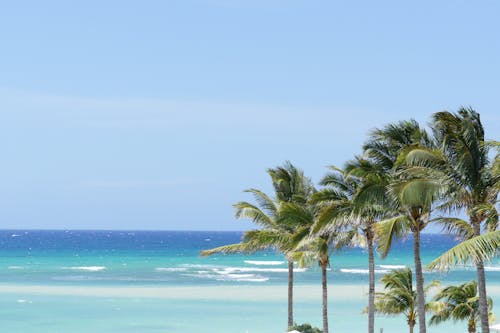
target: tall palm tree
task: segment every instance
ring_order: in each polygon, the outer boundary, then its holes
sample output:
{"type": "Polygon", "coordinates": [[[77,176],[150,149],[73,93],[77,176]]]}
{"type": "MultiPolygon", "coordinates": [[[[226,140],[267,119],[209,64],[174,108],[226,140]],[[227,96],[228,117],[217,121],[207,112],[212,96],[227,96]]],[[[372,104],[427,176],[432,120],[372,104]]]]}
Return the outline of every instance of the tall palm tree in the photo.
{"type": "Polygon", "coordinates": [[[425,170],[415,168],[409,169],[405,163],[405,158],[409,150],[416,147],[434,148],[434,142],[427,132],[421,128],[415,120],[386,125],[383,129],[378,129],[371,133],[370,139],[364,146],[366,156],[383,168],[391,178],[388,188],[388,193],[394,209],[399,214],[378,223],[377,232],[380,236],[378,246],[383,258],[387,255],[394,239],[409,234],[413,234],[414,254],[414,262],[416,277],[416,286],[418,302],[418,321],[420,333],[426,333],[424,282],[420,251],[420,236],[422,231],[429,223],[433,203],[437,200],[443,188],[440,180],[430,178],[425,170]]]}
{"type": "Polygon", "coordinates": [[[389,185],[389,190],[399,211],[399,215],[381,222],[380,222],[378,231],[380,235],[379,248],[383,257],[387,255],[394,238],[409,234],[413,235],[414,255],[414,264],[416,277],[418,321],[420,333],[426,333],[425,314],[425,301],[424,282],[421,258],[420,241],[422,231],[430,222],[430,216],[432,209],[432,204],[436,201],[441,190],[440,184],[421,176],[417,177],[401,174],[389,185]]]}
{"type": "MultiPolygon", "coordinates": [[[[489,162],[488,156],[489,152],[488,146],[485,142],[484,131],[479,114],[470,108],[462,108],[455,114],[448,112],[439,112],[435,114],[433,127],[443,146],[443,151],[453,167],[456,185],[452,194],[448,196],[450,206],[459,207],[464,207],[469,217],[469,222],[473,229],[474,236],[479,236],[481,232],[481,224],[486,221],[487,230],[496,230],[498,223],[498,215],[494,206],[498,195],[498,185],[500,178],[492,174],[492,166],[489,162]]],[[[478,276],[479,302],[480,307],[481,329],[483,333],[489,333],[488,308],[486,290],[486,283],[483,259],[475,262],[478,276]]]]}
{"type": "MultiPolygon", "coordinates": [[[[476,281],[469,281],[469,282],[456,286],[450,286],[445,288],[437,293],[434,298],[434,301],[428,304],[429,309],[433,312],[433,316],[430,319],[429,323],[432,325],[436,325],[440,323],[451,319],[455,321],[468,321],[468,333],[476,333],[476,323],[479,318],[479,301],[476,281]]],[[[494,316],[491,310],[493,304],[492,299],[488,298],[489,317],[494,316]]]]}
{"type": "Polygon", "coordinates": [[[314,188],[310,179],[304,176],[303,172],[287,161],[281,166],[266,170],[271,178],[275,194],[275,200],[258,189],[245,190],[253,195],[257,205],[246,202],[239,202],[234,205],[236,212],[236,217],[249,219],[262,228],[245,232],[241,243],[227,245],[208,250],[202,251],[201,255],[211,255],[217,253],[251,253],[266,249],[274,249],[286,256],[288,263],[288,317],[287,328],[292,327],[294,322],[293,317],[294,250],[295,242],[294,236],[302,221],[290,219],[280,219],[280,212],[282,204],[291,203],[298,205],[305,205],[314,191],[314,188]]]}
{"type": "Polygon", "coordinates": [[[369,282],[368,305],[368,333],[374,332],[375,267],[374,261],[375,225],[376,221],[387,214],[387,209],[385,191],[387,177],[371,162],[360,157],[356,157],[355,159],[346,163],[344,170],[331,166],[332,171],[325,176],[321,182],[326,188],[314,194],[313,200],[322,207],[318,218],[313,229],[314,233],[338,229],[342,229],[352,235],[351,245],[366,248],[368,252],[369,282]]]}
{"type": "MultiPolygon", "coordinates": [[[[482,230],[493,231],[498,227],[498,213],[495,206],[500,188],[500,159],[498,153],[494,159],[490,160],[489,156],[491,147],[498,147],[498,142],[486,142],[484,130],[478,113],[469,108],[461,108],[457,113],[445,112],[434,113],[432,126],[438,149],[417,148],[407,154],[406,162],[417,168],[424,168],[433,172],[435,179],[446,180],[448,189],[444,201],[440,208],[446,212],[464,210],[469,218],[467,222],[457,218],[445,218],[440,220],[446,224],[444,228],[466,239],[481,235],[482,230]]],[[[481,324],[481,328],[484,333],[489,332],[488,311],[484,265],[484,259],[477,258],[474,262],[477,270],[481,324]]]]}
{"type": "MultiPolygon", "coordinates": [[[[411,268],[402,269],[396,270],[384,275],[381,279],[385,292],[376,293],[375,308],[377,313],[388,315],[396,315],[403,314],[409,327],[409,332],[413,333],[414,327],[417,322],[418,315],[419,315],[417,310],[418,306],[417,292],[413,287],[413,280],[411,268]]],[[[435,287],[438,283],[434,281],[423,289],[426,293],[430,288],[435,287]]]]}

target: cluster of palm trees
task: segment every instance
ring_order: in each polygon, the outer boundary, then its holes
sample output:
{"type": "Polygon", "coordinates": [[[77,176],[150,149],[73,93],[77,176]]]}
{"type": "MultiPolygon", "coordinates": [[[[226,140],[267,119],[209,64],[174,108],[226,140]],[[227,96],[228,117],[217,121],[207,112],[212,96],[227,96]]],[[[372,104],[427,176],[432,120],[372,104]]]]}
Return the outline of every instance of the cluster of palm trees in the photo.
{"type": "MultiPolygon", "coordinates": [[[[429,325],[437,325],[445,321],[451,320],[456,321],[467,321],[468,333],[476,333],[476,323],[480,320],[479,303],[479,298],[477,294],[477,282],[473,280],[457,286],[448,286],[438,291],[431,302],[426,303],[426,308],[432,315],[429,321],[429,325]]],[[[399,315],[403,314],[406,320],[410,333],[413,333],[416,324],[417,312],[417,294],[413,284],[413,276],[410,268],[406,268],[396,270],[384,275],[381,280],[385,292],[376,292],[375,311],[387,315],[399,315]]],[[[437,288],[440,284],[439,281],[433,280],[425,286],[424,290],[427,294],[429,290],[437,288]]],[[[489,318],[494,318],[492,310],[493,302],[491,298],[488,298],[488,311],[489,318]]]]}
{"type": "Polygon", "coordinates": [[[438,112],[433,115],[429,131],[413,120],[392,123],[371,132],[361,154],[346,163],[343,168],[332,167],[320,183],[321,189],[316,189],[311,180],[299,169],[290,163],[268,170],[275,194],[270,196],[256,189],[246,190],[253,195],[256,204],[241,202],[235,204],[237,218],[251,219],[259,228],[245,232],[242,242],[204,251],[203,255],[218,253],[247,253],[272,248],[284,254],[288,261],[289,273],[288,302],[288,327],[293,326],[293,275],[294,261],[303,267],[316,261],[322,272],[323,332],[328,333],[327,296],[327,271],[330,256],[337,249],[349,246],[359,246],[367,249],[369,273],[368,314],[368,333],[374,333],[375,295],[375,251],[383,258],[388,254],[395,239],[412,235],[414,247],[414,266],[416,281],[416,311],[412,320],[418,321],[419,333],[426,333],[424,276],[420,252],[420,233],[431,223],[439,225],[447,232],[463,239],[461,243],[432,262],[428,268],[447,269],[458,263],[474,263],[477,270],[477,285],[479,297],[479,313],[482,333],[489,333],[488,306],[485,284],[484,262],[494,255],[500,244],[497,207],[500,187],[500,158],[498,152],[499,142],[486,140],[479,114],[470,108],[462,108],[457,112],[438,112]],[[468,220],[460,219],[464,212],[468,220]]]}

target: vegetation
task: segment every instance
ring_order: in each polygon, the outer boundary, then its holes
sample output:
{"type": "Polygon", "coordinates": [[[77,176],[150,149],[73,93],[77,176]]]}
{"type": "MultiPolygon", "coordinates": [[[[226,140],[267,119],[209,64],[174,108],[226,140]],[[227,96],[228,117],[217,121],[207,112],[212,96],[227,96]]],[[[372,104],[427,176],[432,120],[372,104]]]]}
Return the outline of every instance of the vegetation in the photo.
{"type": "Polygon", "coordinates": [[[374,256],[375,234],[375,222],[388,214],[385,192],[386,179],[376,165],[358,156],[356,159],[347,163],[344,169],[329,167],[332,171],[324,177],[320,184],[326,187],[321,191],[314,194],[313,200],[322,206],[318,219],[315,224],[313,232],[318,233],[344,230],[346,241],[337,245],[348,245],[366,248],[368,252],[369,282],[368,309],[368,333],[374,333],[375,293],[375,271],[374,256]]]}
{"type": "MultiPolygon", "coordinates": [[[[404,268],[406,269],[395,270],[383,276],[381,280],[384,287],[385,292],[376,293],[375,308],[377,312],[386,315],[396,315],[403,314],[409,327],[409,332],[412,333],[417,322],[418,315],[418,300],[417,291],[414,289],[413,284],[412,272],[410,268],[404,268]]],[[[425,293],[431,288],[437,286],[438,282],[434,281],[423,289],[425,293]]]]}
{"type": "MultiPolygon", "coordinates": [[[[440,323],[451,319],[455,321],[468,321],[468,333],[476,333],[476,324],[480,316],[478,290],[476,281],[470,281],[458,286],[450,286],[445,288],[436,294],[434,301],[429,303],[428,306],[433,315],[430,319],[430,325],[436,325],[440,323]]],[[[493,303],[491,298],[488,298],[488,312],[489,318],[493,318],[492,307],[493,303]]]]}
{"type": "Polygon", "coordinates": [[[314,327],[307,323],[304,323],[304,324],[297,325],[299,324],[295,324],[289,329],[294,330],[296,330],[302,333],[322,333],[324,332],[320,329],[316,327],[314,327]]]}
{"type": "Polygon", "coordinates": [[[400,238],[409,234],[413,235],[414,251],[414,262],[416,277],[416,286],[418,302],[417,308],[420,333],[426,333],[424,282],[420,252],[420,236],[422,231],[430,222],[430,217],[433,203],[437,200],[442,188],[441,181],[427,177],[426,172],[408,166],[405,162],[404,156],[411,147],[433,148],[434,142],[427,132],[421,128],[417,122],[413,120],[386,125],[383,129],[378,129],[373,132],[369,141],[365,146],[368,156],[378,163],[385,169],[390,178],[386,191],[392,206],[396,214],[378,223],[377,230],[379,238],[378,248],[383,258],[387,255],[395,238],[400,238]]]}
{"type": "Polygon", "coordinates": [[[327,280],[327,269],[330,263],[330,256],[334,243],[338,237],[337,232],[332,232],[317,234],[312,232],[316,220],[318,206],[313,204],[304,205],[304,206],[291,203],[284,204],[281,217],[285,224],[289,221],[300,221],[301,226],[294,236],[296,250],[294,256],[301,267],[313,265],[311,264],[316,261],[321,270],[322,282],[322,310],[323,332],[329,333],[328,316],[328,303],[327,280]]]}
{"type": "Polygon", "coordinates": [[[283,166],[267,170],[270,175],[275,193],[275,198],[272,198],[261,191],[256,189],[250,189],[245,191],[252,194],[257,205],[246,202],[239,202],[234,205],[237,218],[245,218],[253,221],[260,229],[245,232],[243,238],[240,243],[223,246],[200,252],[205,256],[217,253],[251,253],[270,248],[275,249],[286,256],[288,260],[288,327],[293,326],[293,276],[295,245],[295,235],[299,228],[303,229],[301,220],[291,218],[283,219],[283,205],[288,204],[293,204],[299,207],[306,205],[314,190],[311,181],[304,176],[303,172],[287,161],[283,166]]]}
{"type": "Polygon", "coordinates": [[[497,254],[500,243],[498,196],[500,189],[500,142],[486,140],[479,114],[470,108],[462,108],[456,112],[438,112],[433,115],[429,131],[413,120],[396,122],[372,131],[363,147],[363,154],[346,163],[344,168],[330,167],[330,172],[319,182],[323,187],[317,191],[301,171],[288,162],[283,166],[268,170],[274,189],[273,197],[255,189],[248,190],[254,197],[256,204],[242,202],[235,204],[237,218],[250,218],[259,228],[247,232],[240,243],[203,251],[204,255],[241,252],[246,253],[272,248],[286,256],[289,265],[288,312],[288,328],[293,326],[293,267],[296,260],[300,266],[316,263],[321,268],[323,333],[328,333],[327,284],[327,270],[332,252],[343,247],[356,246],[366,248],[368,255],[369,278],[368,307],[368,333],[374,333],[374,312],[390,315],[404,314],[411,333],[418,321],[419,333],[426,333],[426,311],[432,311],[431,324],[437,324],[445,320],[468,320],[471,333],[479,319],[482,333],[489,333],[489,316],[492,306],[487,296],[484,263],[497,254]],[[441,226],[443,231],[463,240],[458,245],[442,254],[428,265],[429,269],[447,270],[458,264],[474,264],[477,271],[477,281],[443,289],[426,308],[425,293],[431,285],[425,286],[420,249],[421,232],[431,223],[441,226]],[[383,259],[390,252],[394,240],[411,235],[414,252],[415,288],[411,269],[393,271],[382,278],[385,293],[375,293],[375,248],[383,259]],[[467,220],[460,219],[465,213],[467,220]]]}
{"type": "MultiPolygon", "coordinates": [[[[429,179],[443,182],[445,192],[439,209],[450,212],[458,212],[463,209],[468,217],[468,222],[455,217],[436,219],[443,224],[444,229],[464,239],[480,236],[483,230],[488,231],[495,231],[498,226],[498,213],[495,206],[499,190],[499,177],[497,170],[498,155],[493,161],[489,158],[490,148],[496,144],[485,141],[484,129],[478,113],[469,108],[462,108],[456,113],[446,112],[438,112],[433,115],[432,127],[437,149],[430,149],[426,147],[414,149],[408,154],[407,159],[414,169],[422,170],[427,174],[429,179]]],[[[489,333],[488,311],[484,265],[484,258],[476,257],[474,261],[477,271],[481,324],[482,333],[489,333]]]]}

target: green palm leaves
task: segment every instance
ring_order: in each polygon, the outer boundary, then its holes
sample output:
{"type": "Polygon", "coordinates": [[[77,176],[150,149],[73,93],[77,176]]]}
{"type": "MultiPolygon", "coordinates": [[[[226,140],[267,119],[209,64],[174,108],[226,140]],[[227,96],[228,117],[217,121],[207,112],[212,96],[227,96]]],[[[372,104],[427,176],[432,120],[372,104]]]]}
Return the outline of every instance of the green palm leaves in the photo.
{"type": "Polygon", "coordinates": [[[494,159],[490,160],[490,148],[496,145],[485,142],[484,130],[478,113],[469,108],[461,108],[457,113],[439,112],[434,114],[432,127],[437,149],[420,149],[409,152],[405,158],[406,163],[413,167],[423,171],[436,181],[441,181],[443,185],[443,195],[439,206],[440,210],[446,212],[463,211],[469,216],[468,227],[461,221],[457,219],[441,219],[444,224],[444,230],[454,232],[459,236],[470,240],[445,253],[442,258],[438,259],[431,265],[436,268],[445,268],[457,262],[471,261],[476,265],[478,280],[481,325],[482,333],[489,333],[488,312],[484,266],[484,261],[496,252],[498,245],[496,233],[481,236],[482,230],[493,231],[498,227],[498,214],[496,208],[500,180],[497,169],[498,153],[494,159]]]}
{"type": "Polygon", "coordinates": [[[385,190],[387,179],[381,172],[381,168],[360,156],[347,163],[344,169],[331,166],[330,171],[320,183],[326,187],[313,195],[313,202],[319,207],[317,219],[311,232],[322,235],[334,235],[335,239],[332,243],[335,248],[340,248],[348,246],[359,246],[368,249],[369,284],[368,307],[368,333],[374,333],[374,303],[375,287],[374,266],[375,222],[387,214],[387,210],[385,190]]]}
{"type": "MultiPolygon", "coordinates": [[[[433,302],[428,303],[428,308],[433,314],[429,321],[431,325],[436,325],[440,323],[451,319],[455,321],[468,321],[468,333],[476,333],[476,323],[479,318],[479,301],[477,285],[477,281],[471,281],[457,286],[450,286],[445,288],[436,294],[433,302]]],[[[493,314],[491,311],[493,303],[491,298],[488,298],[488,303],[489,317],[492,318],[493,314]]]]}
{"type": "MultiPolygon", "coordinates": [[[[406,268],[404,269],[396,270],[383,276],[381,280],[385,291],[383,292],[376,293],[375,309],[379,313],[386,315],[396,315],[403,314],[405,317],[409,328],[409,332],[412,333],[418,317],[417,308],[418,306],[417,293],[413,285],[412,269],[406,268]]],[[[425,292],[438,285],[438,282],[434,281],[424,288],[425,292]]]]}
{"type": "Polygon", "coordinates": [[[268,170],[274,190],[274,198],[257,189],[250,189],[245,191],[253,196],[255,204],[244,201],[234,204],[236,218],[246,218],[261,228],[245,232],[240,243],[223,246],[207,250],[201,252],[202,255],[212,255],[216,253],[250,253],[271,248],[283,253],[288,259],[289,280],[288,291],[288,327],[293,326],[293,262],[298,255],[306,258],[303,251],[296,251],[298,234],[309,231],[311,216],[305,215],[308,211],[305,205],[314,191],[313,183],[304,176],[303,172],[289,162],[285,162],[283,166],[268,170]]]}
{"type": "Polygon", "coordinates": [[[462,242],[443,254],[428,265],[428,269],[443,270],[448,270],[457,265],[464,265],[472,263],[483,262],[492,258],[498,254],[498,250],[500,247],[500,231],[493,231],[470,239],[462,242]]]}
{"type": "MultiPolygon", "coordinates": [[[[372,131],[363,147],[363,154],[347,162],[343,168],[331,167],[320,183],[324,187],[317,192],[309,178],[289,162],[268,171],[275,192],[270,196],[257,189],[246,190],[253,198],[253,202],[239,202],[234,205],[237,218],[250,219],[259,228],[245,233],[241,243],[223,246],[202,252],[205,256],[215,253],[248,253],[271,248],[285,255],[289,262],[289,328],[292,324],[293,262],[297,261],[302,266],[317,262],[322,272],[323,300],[323,329],[328,333],[327,296],[327,270],[332,252],[341,247],[360,246],[367,249],[369,273],[368,318],[368,333],[374,333],[374,310],[387,314],[404,313],[411,330],[418,323],[420,333],[426,333],[425,287],[420,250],[421,232],[431,223],[442,227],[443,231],[464,240],[428,265],[432,269],[446,270],[458,264],[473,263],[477,269],[477,307],[483,333],[488,333],[488,304],[485,285],[484,262],[496,255],[500,244],[498,197],[500,189],[500,142],[486,141],[484,129],[478,113],[469,108],[462,108],[455,113],[444,111],[433,114],[430,130],[423,129],[415,120],[392,123],[372,131]],[[375,295],[374,274],[374,256],[376,248],[382,258],[387,256],[395,240],[409,235],[413,238],[414,256],[415,288],[410,270],[395,271],[382,279],[386,292],[375,295]],[[465,213],[468,219],[459,218],[465,213]]],[[[461,285],[462,289],[472,293],[471,286],[461,285]]]]}

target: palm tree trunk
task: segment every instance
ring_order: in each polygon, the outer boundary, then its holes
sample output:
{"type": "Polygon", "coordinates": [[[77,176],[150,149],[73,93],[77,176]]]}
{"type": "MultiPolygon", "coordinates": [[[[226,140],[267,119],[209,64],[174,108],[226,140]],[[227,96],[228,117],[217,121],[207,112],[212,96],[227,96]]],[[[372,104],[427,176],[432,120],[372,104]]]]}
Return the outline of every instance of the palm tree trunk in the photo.
{"type": "Polygon", "coordinates": [[[294,262],[289,260],[288,263],[288,329],[290,330],[293,325],[293,276],[294,278],[293,272],[294,266],[294,262]]]}
{"type": "MultiPolygon", "coordinates": [[[[481,330],[482,333],[489,333],[489,326],[488,309],[486,289],[486,282],[485,275],[484,264],[483,260],[479,260],[476,264],[478,280],[479,311],[480,312],[481,330]]],[[[475,219],[471,219],[472,225],[473,223],[474,236],[479,236],[481,233],[480,227],[480,223],[475,219]]]]}
{"type": "Polygon", "coordinates": [[[476,331],[475,316],[476,315],[472,315],[468,323],[468,332],[471,333],[475,333],[476,331]]]}
{"type": "Polygon", "coordinates": [[[409,323],[409,333],[413,333],[414,331],[414,329],[415,323],[409,323]]]}
{"type": "Polygon", "coordinates": [[[479,302],[479,306],[481,325],[481,333],[489,333],[488,305],[487,303],[486,284],[485,275],[484,264],[482,260],[476,263],[477,272],[478,278],[478,288],[479,302]]]}
{"type": "Polygon", "coordinates": [[[414,239],[414,256],[415,266],[416,280],[417,302],[417,307],[419,330],[420,333],[426,333],[425,303],[424,283],[421,260],[420,253],[420,231],[417,227],[413,233],[414,239]]]}
{"type": "Polygon", "coordinates": [[[374,314],[375,308],[374,304],[375,292],[375,286],[374,263],[374,257],[373,238],[373,234],[370,229],[367,233],[368,252],[369,260],[369,289],[368,312],[368,333],[374,333],[374,314]]]}
{"type": "Polygon", "coordinates": [[[327,307],[328,309],[327,288],[327,265],[321,265],[322,273],[322,306],[323,328],[323,333],[328,333],[328,314],[327,307]]]}

